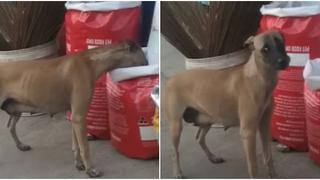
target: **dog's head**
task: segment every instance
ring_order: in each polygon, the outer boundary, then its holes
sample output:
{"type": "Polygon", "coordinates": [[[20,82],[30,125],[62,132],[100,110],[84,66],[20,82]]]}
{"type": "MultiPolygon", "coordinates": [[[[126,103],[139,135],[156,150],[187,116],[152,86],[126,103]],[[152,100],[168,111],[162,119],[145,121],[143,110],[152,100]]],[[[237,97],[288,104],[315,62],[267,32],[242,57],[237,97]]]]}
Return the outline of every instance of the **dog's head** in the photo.
{"type": "Polygon", "coordinates": [[[263,62],[278,70],[282,70],[287,68],[289,66],[290,60],[290,59],[285,50],[284,41],[283,37],[282,36],[279,32],[275,31],[268,31],[257,35],[249,37],[245,42],[244,45],[247,46],[258,55],[262,57],[263,58],[257,58],[263,60],[263,62]]]}
{"type": "Polygon", "coordinates": [[[148,64],[148,62],[144,53],[142,49],[139,45],[132,41],[124,41],[120,43],[120,47],[121,45],[123,50],[122,53],[123,62],[122,65],[124,67],[139,66],[146,65],[148,64]]]}

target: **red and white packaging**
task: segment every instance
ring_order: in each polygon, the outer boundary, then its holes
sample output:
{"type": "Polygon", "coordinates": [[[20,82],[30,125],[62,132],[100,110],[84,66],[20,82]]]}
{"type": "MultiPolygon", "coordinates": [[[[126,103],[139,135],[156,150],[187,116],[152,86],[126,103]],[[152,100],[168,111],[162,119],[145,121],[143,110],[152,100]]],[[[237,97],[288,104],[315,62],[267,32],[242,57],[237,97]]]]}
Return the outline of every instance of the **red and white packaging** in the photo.
{"type": "Polygon", "coordinates": [[[305,86],[305,92],[304,92],[306,108],[307,131],[309,150],[309,155],[311,159],[315,161],[318,165],[320,165],[320,87],[318,87],[319,90],[315,91],[311,90],[307,84],[305,86]]]}
{"type": "MultiPolygon", "coordinates": [[[[67,11],[65,17],[65,21],[67,54],[71,54],[93,48],[110,44],[124,40],[138,40],[138,36],[140,23],[140,10],[141,2],[134,1],[132,2],[120,2],[116,1],[100,2],[96,2],[67,2],[66,5],[67,11]]],[[[110,139],[110,133],[108,119],[107,94],[106,79],[107,81],[106,73],[97,80],[91,103],[86,117],[88,133],[98,138],[105,139],[110,139]]]]}
{"type": "Polygon", "coordinates": [[[304,95],[304,88],[303,69],[312,54],[319,50],[320,46],[313,48],[314,44],[318,44],[319,40],[319,21],[319,7],[317,2],[276,2],[266,5],[265,5],[260,9],[263,16],[260,22],[260,30],[264,31],[272,29],[280,31],[285,39],[286,50],[291,59],[290,66],[288,69],[280,72],[278,78],[279,78],[277,86],[274,92],[274,109],[272,117],[271,128],[272,137],[281,143],[288,146],[293,149],[299,151],[308,151],[308,143],[306,131],[306,125],[304,95]]]}
{"type": "Polygon", "coordinates": [[[152,90],[157,83],[158,85],[159,78],[157,74],[152,76],[147,76],[116,82],[108,81],[108,92],[109,98],[108,102],[111,133],[111,140],[113,147],[114,147],[123,154],[131,158],[148,159],[158,157],[158,135],[153,126],[153,118],[155,111],[155,105],[150,96],[152,90]]]}
{"type": "Polygon", "coordinates": [[[315,23],[310,29],[310,39],[312,39],[310,46],[310,56],[309,60],[305,66],[303,74],[305,79],[305,92],[304,90],[306,109],[307,131],[309,150],[309,156],[316,164],[320,165],[320,50],[320,6],[320,2],[314,2],[314,8],[318,9],[317,13],[312,16],[312,21],[310,21],[315,23]]]}
{"type": "Polygon", "coordinates": [[[123,154],[129,157],[143,159],[149,159],[158,157],[159,153],[158,135],[153,126],[153,117],[155,113],[155,105],[151,97],[151,92],[155,85],[159,84],[159,24],[158,20],[159,16],[159,2],[156,3],[153,20],[153,24],[148,43],[145,53],[148,60],[148,66],[141,66],[117,69],[110,72],[110,78],[113,80],[108,80],[107,82],[109,102],[109,111],[111,134],[111,140],[113,147],[123,154]]]}

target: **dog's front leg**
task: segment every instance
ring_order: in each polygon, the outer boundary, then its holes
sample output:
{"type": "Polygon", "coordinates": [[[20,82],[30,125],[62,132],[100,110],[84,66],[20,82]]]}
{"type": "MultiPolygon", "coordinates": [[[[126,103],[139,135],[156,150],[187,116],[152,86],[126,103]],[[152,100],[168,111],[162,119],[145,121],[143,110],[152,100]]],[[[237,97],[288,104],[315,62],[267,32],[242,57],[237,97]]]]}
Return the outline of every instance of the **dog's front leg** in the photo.
{"type": "Polygon", "coordinates": [[[174,119],[171,125],[170,124],[171,139],[172,137],[173,151],[172,157],[173,163],[173,173],[175,178],[182,178],[182,173],[180,164],[179,147],[180,140],[182,128],[182,123],[180,119],[174,119]]]}
{"type": "Polygon", "coordinates": [[[73,111],[72,114],[72,126],[73,130],[75,133],[77,141],[79,146],[80,152],[81,157],[85,167],[86,173],[91,177],[98,177],[102,175],[102,173],[93,168],[90,161],[90,157],[88,141],[86,137],[86,129],[85,118],[85,114],[78,114],[77,111],[73,111]]]}
{"type": "Polygon", "coordinates": [[[10,121],[9,128],[10,128],[10,132],[16,144],[16,147],[21,151],[27,151],[31,150],[31,147],[28,145],[22,143],[18,137],[16,131],[16,125],[20,118],[20,114],[16,115],[10,115],[11,123],[10,121]]]}
{"type": "Polygon", "coordinates": [[[267,107],[263,114],[261,121],[259,125],[259,131],[262,145],[264,162],[267,166],[268,172],[270,178],[273,178],[277,176],[274,168],[271,151],[271,146],[270,141],[271,143],[270,129],[269,131],[270,126],[270,122],[272,110],[272,104],[270,103],[267,107]]]}
{"type": "Polygon", "coordinates": [[[172,156],[173,168],[172,166],[173,174],[174,178],[182,178],[182,172],[180,163],[179,146],[182,131],[183,127],[182,120],[183,113],[185,109],[179,102],[180,102],[177,97],[174,91],[170,91],[166,90],[162,98],[162,103],[163,101],[162,107],[166,117],[169,127],[169,131],[171,136],[172,144],[172,150],[173,148],[172,156]]]}
{"type": "Polygon", "coordinates": [[[74,153],[75,163],[75,167],[80,171],[86,170],[85,169],[85,167],[81,158],[80,151],[77,139],[76,134],[74,130],[74,128],[72,128],[72,149],[74,153]]]}
{"type": "Polygon", "coordinates": [[[249,111],[240,111],[240,133],[241,137],[244,147],[247,163],[248,167],[248,171],[251,178],[255,178],[257,174],[256,150],[256,134],[258,123],[257,116],[252,115],[253,111],[247,112],[249,111]]]}
{"type": "MultiPolygon", "coordinates": [[[[75,135],[74,145],[78,145],[80,151],[80,155],[85,168],[86,173],[91,177],[101,177],[102,173],[93,168],[90,161],[90,155],[88,141],[86,136],[87,134],[86,123],[85,119],[91,99],[92,91],[93,91],[92,87],[94,86],[94,79],[88,80],[87,77],[90,77],[89,74],[85,75],[85,68],[82,75],[81,73],[82,78],[74,79],[73,84],[73,90],[71,93],[71,109],[72,115],[71,120],[73,132],[73,136],[75,135]]],[[[77,148],[75,148],[75,152],[76,160],[77,162],[78,155],[77,148]]]]}
{"type": "Polygon", "coordinates": [[[247,163],[249,175],[250,175],[250,178],[255,178],[257,173],[256,153],[256,133],[254,130],[246,128],[247,127],[240,127],[240,133],[244,147],[247,163]]]}

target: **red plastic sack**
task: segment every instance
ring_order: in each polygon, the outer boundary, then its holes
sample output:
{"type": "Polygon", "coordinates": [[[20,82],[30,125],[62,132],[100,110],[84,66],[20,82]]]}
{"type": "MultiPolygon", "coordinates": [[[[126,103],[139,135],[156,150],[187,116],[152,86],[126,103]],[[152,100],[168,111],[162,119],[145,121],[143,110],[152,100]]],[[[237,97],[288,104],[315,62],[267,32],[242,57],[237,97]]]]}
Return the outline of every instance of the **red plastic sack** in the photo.
{"type": "Polygon", "coordinates": [[[306,129],[305,110],[305,106],[303,94],[303,87],[304,83],[302,75],[303,67],[290,67],[284,71],[279,73],[278,78],[278,83],[275,89],[273,94],[274,98],[274,106],[271,123],[271,131],[272,137],[281,143],[288,146],[293,149],[299,151],[308,151],[306,129]]]}
{"type": "MultiPolygon", "coordinates": [[[[307,131],[309,150],[309,156],[316,164],[320,165],[320,50],[319,52],[320,46],[320,24],[318,23],[320,20],[320,11],[318,14],[312,17],[311,22],[314,23],[312,27],[310,27],[310,37],[311,41],[310,48],[310,56],[309,60],[306,65],[304,70],[305,86],[305,97],[306,111],[307,131]]],[[[320,3],[317,1],[317,8],[320,9],[320,3]]]]}
{"type": "Polygon", "coordinates": [[[309,149],[309,154],[310,158],[314,160],[316,164],[320,165],[320,91],[311,91],[306,84],[305,89],[305,96],[306,110],[307,130],[309,149]]]}
{"type": "Polygon", "coordinates": [[[140,6],[135,8],[130,8],[104,12],[85,12],[73,10],[68,10],[65,16],[66,27],[67,35],[67,51],[72,53],[81,51],[99,46],[103,46],[106,45],[123,40],[138,40],[140,13],[140,6]]]}
{"type": "MultiPolygon", "coordinates": [[[[138,40],[138,36],[140,15],[140,7],[129,8],[104,11],[88,11],[68,10],[65,16],[66,36],[67,50],[67,54],[71,54],[99,46],[107,45],[116,42],[124,40],[138,40]]],[[[108,119],[107,94],[106,79],[106,75],[102,75],[97,81],[86,119],[87,123],[88,133],[98,138],[105,139],[110,139],[110,133],[108,119]]],[[[96,2],[99,3],[114,3],[112,2],[96,2]]]]}
{"type": "Polygon", "coordinates": [[[304,103],[302,92],[304,87],[302,76],[302,68],[310,60],[320,56],[319,50],[320,46],[320,24],[318,23],[320,19],[319,2],[276,2],[261,8],[261,11],[264,15],[261,21],[261,28],[263,31],[269,29],[275,29],[281,31],[285,38],[286,49],[291,59],[290,68],[287,70],[279,74],[280,80],[274,93],[275,101],[275,108],[272,120],[271,128],[273,137],[282,143],[298,151],[304,151],[308,150],[306,130],[306,120],[305,116],[309,116],[308,112],[305,112],[304,103]]]}
{"type": "Polygon", "coordinates": [[[319,33],[316,33],[320,28],[319,24],[320,16],[316,15],[311,16],[307,14],[313,11],[294,11],[290,8],[286,13],[286,9],[280,8],[274,8],[275,15],[271,13],[261,10],[264,15],[260,22],[260,30],[264,31],[272,29],[280,31],[285,39],[286,50],[291,59],[290,66],[288,69],[279,73],[279,79],[278,84],[274,92],[274,111],[272,116],[271,129],[272,136],[273,138],[297,151],[308,151],[308,144],[306,130],[305,105],[303,93],[304,89],[303,70],[305,63],[310,59],[310,54],[315,53],[320,47],[311,49],[312,44],[315,44],[318,39],[319,33]]]}
{"type": "Polygon", "coordinates": [[[158,83],[159,79],[158,75],[151,76],[147,76],[116,82],[112,82],[112,80],[107,81],[108,93],[109,98],[108,102],[111,132],[111,140],[112,144],[118,151],[131,158],[148,159],[158,157],[159,152],[158,149],[159,148],[157,138],[158,137],[152,123],[153,118],[155,111],[155,105],[150,96],[153,87],[158,83]]]}

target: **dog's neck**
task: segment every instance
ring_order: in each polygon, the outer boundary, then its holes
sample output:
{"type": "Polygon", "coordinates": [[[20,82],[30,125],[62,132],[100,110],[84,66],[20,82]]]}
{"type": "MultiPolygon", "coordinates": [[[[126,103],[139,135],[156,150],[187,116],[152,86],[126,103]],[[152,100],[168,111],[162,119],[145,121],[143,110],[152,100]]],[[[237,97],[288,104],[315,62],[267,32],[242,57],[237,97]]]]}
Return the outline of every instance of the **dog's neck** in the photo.
{"type": "Polygon", "coordinates": [[[262,58],[265,58],[262,55],[254,51],[253,51],[250,56],[249,61],[245,64],[244,73],[245,76],[255,80],[260,86],[270,86],[272,87],[276,85],[277,81],[277,79],[278,71],[265,63],[266,62],[263,62],[262,58]],[[267,84],[264,82],[273,82],[267,84]]]}
{"type": "Polygon", "coordinates": [[[120,46],[110,46],[112,47],[96,49],[90,52],[89,58],[91,62],[94,67],[95,73],[95,77],[97,78],[103,73],[108,72],[117,68],[127,67],[129,62],[128,61],[125,57],[127,52],[125,51],[127,51],[126,47],[120,46]]]}

